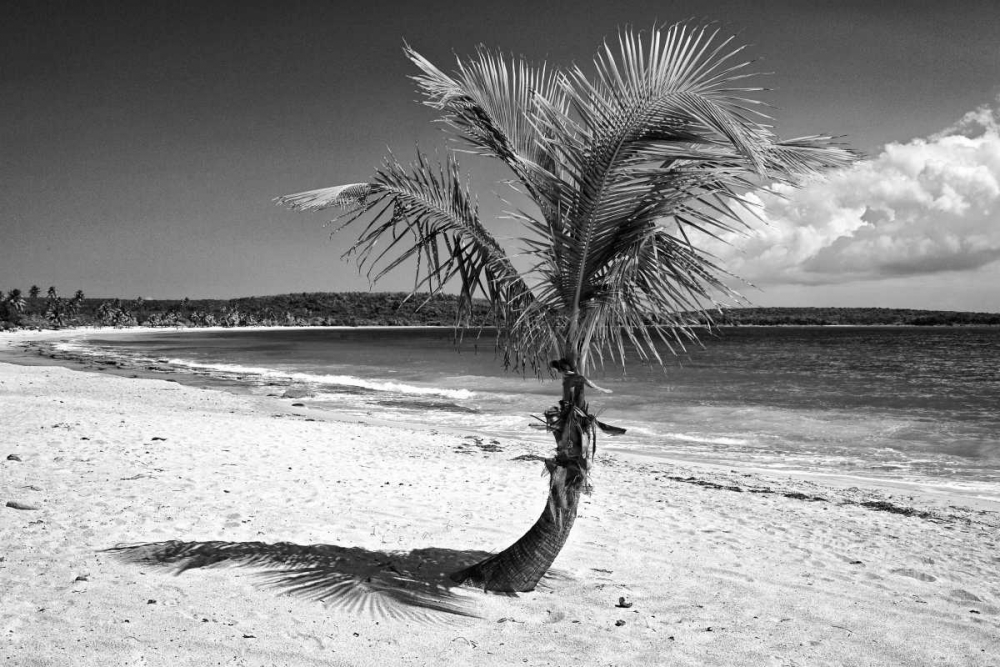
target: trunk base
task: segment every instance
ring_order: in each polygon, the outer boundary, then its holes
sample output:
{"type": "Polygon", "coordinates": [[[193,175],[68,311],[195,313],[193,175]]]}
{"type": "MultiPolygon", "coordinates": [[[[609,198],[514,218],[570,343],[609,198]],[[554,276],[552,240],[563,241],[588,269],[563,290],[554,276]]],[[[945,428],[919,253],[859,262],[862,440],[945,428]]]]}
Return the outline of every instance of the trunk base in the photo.
{"type": "MultiPolygon", "coordinates": [[[[564,487],[561,494],[554,487],[550,492],[549,503],[535,524],[516,542],[506,549],[450,576],[451,580],[458,584],[469,582],[481,587],[486,591],[511,593],[532,591],[550,567],[566,542],[576,518],[581,488],[564,487]],[[563,498],[563,507],[558,507],[559,495],[563,498]]],[[[554,472],[554,485],[564,482],[555,478],[564,468],[554,472]]]]}

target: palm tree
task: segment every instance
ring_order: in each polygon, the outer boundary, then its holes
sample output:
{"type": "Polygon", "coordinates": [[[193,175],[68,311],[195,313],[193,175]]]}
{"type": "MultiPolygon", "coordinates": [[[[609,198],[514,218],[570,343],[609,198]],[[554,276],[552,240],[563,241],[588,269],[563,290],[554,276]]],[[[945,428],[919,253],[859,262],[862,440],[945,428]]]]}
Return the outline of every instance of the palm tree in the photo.
{"type": "Polygon", "coordinates": [[[68,305],[69,310],[75,315],[77,315],[82,307],[85,296],[84,292],[81,290],[77,290],[68,305]]]}
{"type": "Polygon", "coordinates": [[[23,313],[26,306],[26,302],[20,289],[14,289],[10,290],[6,298],[6,302],[13,311],[18,314],[23,313]]]}
{"type": "Polygon", "coordinates": [[[48,301],[45,313],[45,317],[51,325],[57,328],[61,328],[66,325],[67,309],[64,300],[58,298],[48,301]]]}
{"type": "Polygon", "coordinates": [[[26,302],[22,295],[21,290],[16,288],[9,291],[6,296],[0,290],[0,322],[10,322],[15,325],[20,322],[20,316],[24,311],[26,306],[26,302]]]}
{"type": "Polygon", "coordinates": [[[369,181],[283,196],[278,202],[306,212],[339,206],[344,226],[360,222],[363,226],[351,250],[374,282],[409,258],[417,261],[416,289],[435,291],[456,284],[465,303],[478,296],[488,301],[498,333],[497,348],[507,368],[542,370],[551,364],[565,374],[562,401],[545,415],[556,440],[556,454],[545,462],[551,479],[548,502],[537,522],[511,547],[453,576],[456,581],[470,580],[494,591],[531,591],[558,554],[569,535],[592,461],[597,422],[586,404],[586,373],[592,362],[610,358],[624,365],[628,352],[663,364],[662,354],[697,340],[693,327],[724,299],[742,299],[723,282],[732,277],[697,246],[696,232],[716,236],[748,227],[745,194],[771,183],[797,184],[801,178],[853,163],[857,155],[819,136],[780,141],[772,132],[756,100],[737,46],[710,27],[679,24],[647,34],[623,31],[616,50],[606,44],[595,57],[595,73],[588,77],[578,66],[559,71],[481,49],[447,75],[408,46],[404,52],[422,73],[414,78],[426,101],[475,153],[502,160],[537,210],[513,212],[526,232],[517,258],[479,220],[477,207],[452,153],[444,166],[434,166],[422,153],[407,167],[388,157],[369,181]]]}
{"type": "Polygon", "coordinates": [[[117,311],[116,307],[110,301],[102,301],[99,305],[95,312],[95,316],[100,324],[105,325],[109,324],[113,321],[114,316],[117,311]]]}

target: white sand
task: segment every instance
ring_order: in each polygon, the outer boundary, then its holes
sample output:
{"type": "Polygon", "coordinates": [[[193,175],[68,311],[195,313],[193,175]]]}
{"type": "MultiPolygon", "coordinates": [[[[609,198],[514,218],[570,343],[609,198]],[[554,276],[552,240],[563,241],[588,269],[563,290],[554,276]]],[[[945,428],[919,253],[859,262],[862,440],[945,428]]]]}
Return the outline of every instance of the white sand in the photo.
{"type": "Polygon", "coordinates": [[[334,421],[290,407],[290,400],[241,396],[158,380],[129,379],[54,367],[0,366],[0,654],[8,665],[774,665],[1000,665],[1000,514],[895,496],[658,460],[600,456],[595,487],[544,589],[517,596],[488,595],[470,588],[450,588],[443,573],[481,552],[506,547],[533,522],[545,502],[540,462],[511,460],[520,455],[549,453],[526,441],[476,442],[462,434],[334,421]],[[930,518],[878,511],[860,504],[878,500],[936,512],[930,518]],[[160,543],[143,550],[115,554],[103,550],[140,543],[160,543]],[[435,610],[440,603],[463,609],[469,618],[435,610]],[[9,500],[39,509],[3,507],[9,500]],[[811,501],[785,495],[797,493],[826,500],[811,501]],[[621,596],[633,606],[615,607],[621,596]]]}

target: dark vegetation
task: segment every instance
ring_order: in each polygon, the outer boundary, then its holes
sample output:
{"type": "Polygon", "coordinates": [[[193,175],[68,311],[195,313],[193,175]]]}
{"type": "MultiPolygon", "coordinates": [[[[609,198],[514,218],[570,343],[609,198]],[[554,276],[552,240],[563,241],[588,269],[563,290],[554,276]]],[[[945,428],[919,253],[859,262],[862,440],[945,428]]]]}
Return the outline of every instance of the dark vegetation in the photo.
{"type": "Polygon", "coordinates": [[[102,299],[86,298],[80,293],[71,300],[55,296],[20,299],[16,308],[6,297],[0,305],[0,328],[59,328],[69,326],[159,327],[256,326],[453,326],[460,318],[464,324],[478,325],[488,320],[486,303],[474,303],[460,312],[458,296],[417,294],[409,298],[406,293],[352,293],[301,293],[228,299],[102,299]]]}
{"type": "Polygon", "coordinates": [[[716,317],[716,323],[725,326],[767,326],[786,325],[809,326],[838,325],[854,325],[939,326],[1000,325],[1000,313],[983,313],[882,308],[739,308],[726,310],[721,316],[716,317]]]}
{"type": "MultiPolygon", "coordinates": [[[[71,298],[60,297],[54,287],[44,295],[34,288],[26,296],[16,288],[0,297],[0,329],[21,328],[59,328],[72,326],[155,327],[254,326],[453,326],[460,317],[458,296],[446,294],[409,296],[405,293],[301,293],[229,299],[107,299],[87,298],[80,290],[71,298]]],[[[715,316],[716,323],[723,326],[761,326],[886,325],[909,326],[1000,326],[1000,313],[979,313],[879,308],[734,308],[715,316]]],[[[460,313],[463,324],[475,326],[489,323],[487,302],[478,300],[460,313]]]]}

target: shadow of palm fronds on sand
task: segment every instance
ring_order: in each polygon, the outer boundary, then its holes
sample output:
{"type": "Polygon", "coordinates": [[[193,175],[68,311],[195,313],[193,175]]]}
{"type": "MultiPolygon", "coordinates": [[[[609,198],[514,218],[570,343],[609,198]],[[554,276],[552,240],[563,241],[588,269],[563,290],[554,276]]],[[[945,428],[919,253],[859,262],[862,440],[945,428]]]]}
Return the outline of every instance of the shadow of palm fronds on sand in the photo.
{"type": "Polygon", "coordinates": [[[332,545],[300,545],[286,542],[271,544],[260,542],[188,542],[174,540],[162,542],[118,546],[104,550],[129,563],[173,567],[178,575],[188,570],[207,567],[248,567],[262,569],[257,574],[262,586],[352,612],[380,617],[425,622],[435,620],[433,612],[465,616],[476,616],[468,608],[469,602],[452,589],[458,588],[447,575],[490,555],[480,551],[459,551],[432,547],[404,552],[387,552],[332,545]]]}

